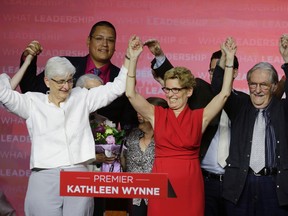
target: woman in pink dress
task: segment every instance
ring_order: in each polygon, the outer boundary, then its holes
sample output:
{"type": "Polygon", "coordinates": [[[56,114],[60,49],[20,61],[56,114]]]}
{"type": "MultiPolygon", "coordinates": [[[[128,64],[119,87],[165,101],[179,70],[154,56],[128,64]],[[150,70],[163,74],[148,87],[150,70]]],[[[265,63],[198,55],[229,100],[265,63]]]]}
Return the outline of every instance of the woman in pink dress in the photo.
{"type": "Polygon", "coordinates": [[[153,199],[149,199],[148,212],[149,216],[173,215],[190,216],[200,216],[204,215],[204,193],[203,182],[199,160],[199,152],[201,139],[202,135],[209,123],[223,107],[231,92],[233,75],[233,61],[236,50],[236,44],[232,38],[228,38],[221,46],[223,52],[226,56],[226,64],[224,80],[221,92],[213,98],[213,99],[204,109],[190,110],[187,104],[187,100],[193,93],[193,89],[195,86],[195,81],[194,77],[189,70],[183,67],[176,67],[166,72],[164,78],[164,87],[162,88],[166,96],[169,108],[165,108],[154,106],[147,102],[145,98],[135,91],[136,79],[136,67],[138,58],[143,49],[143,45],[139,38],[135,37],[131,49],[139,51],[135,54],[126,57],[130,59],[130,61],[127,78],[126,89],[126,95],[136,111],[149,121],[154,129],[155,149],[155,159],[152,172],[157,173],[167,173],[169,181],[176,195],[176,198],[153,199]]]}

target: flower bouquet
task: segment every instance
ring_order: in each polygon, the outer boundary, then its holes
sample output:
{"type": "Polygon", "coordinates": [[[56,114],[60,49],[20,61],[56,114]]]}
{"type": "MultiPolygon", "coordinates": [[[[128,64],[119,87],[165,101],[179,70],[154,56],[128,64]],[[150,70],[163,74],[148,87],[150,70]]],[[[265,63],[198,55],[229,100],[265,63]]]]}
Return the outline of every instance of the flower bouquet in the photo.
{"type": "Polygon", "coordinates": [[[102,163],[101,170],[101,171],[106,172],[121,172],[120,157],[122,149],[122,140],[124,139],[125,135],[125,131],[116,129],[116,125],[111,121],[107,119],[101,122],[91,122],[91,128],[94,136],[95,142],[96,153],[103,153],[107,156],[105,157],[109,157],[116,156],[115,160],[112,164],[102,163]]]}

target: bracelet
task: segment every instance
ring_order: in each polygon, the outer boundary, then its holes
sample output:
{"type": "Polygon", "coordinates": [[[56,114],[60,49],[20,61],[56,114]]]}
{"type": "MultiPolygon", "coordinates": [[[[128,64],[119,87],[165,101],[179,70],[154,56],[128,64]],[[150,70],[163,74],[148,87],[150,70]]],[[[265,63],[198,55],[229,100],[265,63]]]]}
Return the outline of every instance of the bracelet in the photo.
{"type": "Polygon", "coordinates": [[[229,66],[231,65],[225,65],[225,67],[229,68],[233,68],[234,66],[233,65],[229,66]]]}
{"type": "Polygon", "coordinates": [[[130,78],[135,78],[137,76],[134,76],[136,75],[132,76],[128,74],[126,75],[130,78]]]}
{"type": "Polygon", "coordinates": [[[128,60],[130,60],[130,58],[126,55],[128,54],[125,54],[125,58],[128,60]]]}

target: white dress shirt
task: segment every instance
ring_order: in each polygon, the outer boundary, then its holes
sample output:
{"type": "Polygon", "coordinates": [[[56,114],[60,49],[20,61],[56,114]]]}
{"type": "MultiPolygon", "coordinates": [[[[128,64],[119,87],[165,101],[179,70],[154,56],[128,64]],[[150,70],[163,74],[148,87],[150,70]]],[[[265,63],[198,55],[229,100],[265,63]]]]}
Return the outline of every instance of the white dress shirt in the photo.
{"type": "Polygon", "coordinates": [[[222,150],[221,155],[222,161],[224,156],[224,162],[227,157],[229,152],[230,140],[230,122],[227,115],[224,110],[222,110],[221,117],[218,128],[215,134],[203,159],[201,162],[201,168],[205,169],[206,171],[211,172],[217,174],[224,174],[225,171],[224,168],[226,164],[221,166],[218,161],[219,151],[222,150]],[[225,136],[223,133],[224,129],[226,131],[225,136]]]}

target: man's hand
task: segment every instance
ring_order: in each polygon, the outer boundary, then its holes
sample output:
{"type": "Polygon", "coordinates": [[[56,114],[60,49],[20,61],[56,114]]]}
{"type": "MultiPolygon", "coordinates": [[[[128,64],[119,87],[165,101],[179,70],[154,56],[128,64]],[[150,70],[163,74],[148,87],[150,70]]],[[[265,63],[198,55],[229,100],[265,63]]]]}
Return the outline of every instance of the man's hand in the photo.
{"type": "Polygon", "coordinates": [[[35,56],[39,55],[42,51],[43,49],[41,45],[38,41],[32,41],[26,48],[24,51],[23,55],[25,56],[23,57],[27,57],[30,53],[30,55],[35,56]]]}
{"type": "Polygon", "coordinates": [[[281,56],[282,54],[283,60],[286,62],[284,63],[288,63],[288,36],[287,34],[283,34],[280,39],[279,42],[279,49],[281,56]]]}
{"type": "Polygon", "coordinates": [[[156,56],[164,55],[164,54],[160,46],[160,44],[158,40],[154,39],[150,39],[144,42],[144,46],[147,46],[153,55],[156,56]]]}

